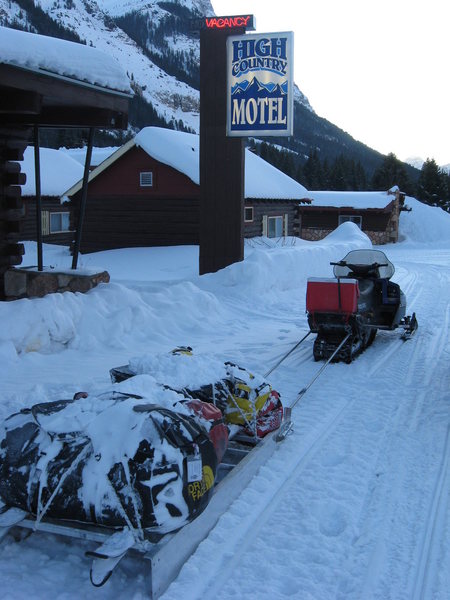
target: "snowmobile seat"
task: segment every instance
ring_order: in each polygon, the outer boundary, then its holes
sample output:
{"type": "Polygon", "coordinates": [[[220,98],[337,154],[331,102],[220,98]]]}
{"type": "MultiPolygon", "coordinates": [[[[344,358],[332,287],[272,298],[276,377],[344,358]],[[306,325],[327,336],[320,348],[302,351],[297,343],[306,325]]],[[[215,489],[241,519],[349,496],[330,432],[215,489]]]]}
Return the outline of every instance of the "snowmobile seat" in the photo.
{"type": "Polygon", "coordinates": [[[342,313],[349,315],[356,313],[358,305],[359,289],[357,280],[349,278],[308,278],[307,282],[306,309],[308,313],[342,313]]]}

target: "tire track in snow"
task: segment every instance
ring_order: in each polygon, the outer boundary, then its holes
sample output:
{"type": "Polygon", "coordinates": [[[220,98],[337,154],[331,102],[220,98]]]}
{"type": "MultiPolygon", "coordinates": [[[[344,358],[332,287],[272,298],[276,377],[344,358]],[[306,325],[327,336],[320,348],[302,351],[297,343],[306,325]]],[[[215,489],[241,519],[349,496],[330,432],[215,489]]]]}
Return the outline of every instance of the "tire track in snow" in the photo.
{"type": "Polygon", "coordinates": [[[407,307],[415,305],[419,299],[422,294],[422,289],[417,284],[419,276],[418,272],[414,271],[404,268],[405,273],[400,275],[400,276],[396,281],[400,286],[406,297],[407,301],[407,307]]]}
{"type": "Polygon", "coordinates": [[[449,428],[442,428],[448,421],[445,397],[440,391],[446,388],[436,385],[448,371],[450,308],[446,293],[449,277],[438,269],[431,268],[423,285],[422,305],[427,302],[434,306],[433,318],[421,327],[420,312],[418,333],[407,343],[400,342],[393,344],[391,349],[371,367],[370,376],[384,368],[383,378],[393,383],[393,392],[397,386],[406,400],[397,404],[388,421],[377,462],[373,489],[369,489],[360,514],[359,521],[362,533],[357,542],[359,550],[368,548],[368,561],[354,559],[364,576],[359,585],[358,598],[399,597],[415,600],[427,600],[432,597],[432,585],[436,585],[439,560],[438,554],[448,513],[449,465],[449,428]],[[408,507],[412,514],[424,514],[425,524],[418,520],[413,524],[406,519],[402,498],[407,497],[408,490],[415,505],[408,507]],[[399,584],[401,575],[395,565],[407,561],[410,566],[408,581],[399,584]],[[434,467],[434,454],[439,447],[443,448],[441,462],[436,474],[434,467]]]}
{"type": "MultiPolygon", "coordinates": [[[[296,481],[299,475],[308,465],[340,423],[350,408],[355,404],[355,400],[348,400],[330,414],[323,425],[304,442],[302,448],[295,451],[288,445],[298,442],[299,434],[293,434],[279,446],[267,463],[263,465],[253,480],[232,505],[227,513],[220,518],[216,526],[209,534],[207,540],[200,545],[195,554],[202,562],[204,575],[200,587],[196,588],[195,598],[215,597],[232,575],[243,554],[275,511],[289,489],[296,481]],[[202,546],[206,543],[218,543],[223,560],[219,574],[215,568],[211,569],[211,578],[207,577],[208,570],[207,559],[217,554],[208,547],[203,557],[202,546]],[[273,493],[260,493],[260,476],[266,479],[269,474],[273,493]],[[278,460],[283,462],[283,468],[278,470],[274,464],[278,460]],[[225,528],[228,534],[225,540],[220,531],[225,528]],[[232,519],[232,532],[225,521],[232,519]],[[249,503],[244,496],[250,496],[253,500],[249,503]],[[241,505],[247,507],[247,512],[242,510],[241,505]],[[256,508],[255,495],[259,500],[256,508]],[[285,470],[287,461],[290,468],[285,470]],[[279,481],[272,481],[275,476],[279,481]],[[249,505],[251,509],[250,515],[248,511],[249,505]]],[[[177,599],[183,595],[184,590],[179,590],[177,581],[168,588],[163,600],[177,599]]],[[[191,591],[190,598],[194,598],[191,591]]]]}
{"type": "MultiPolygon", "coordinates": [[[[309,462],[320,450],[325,442],[339,424],[344,415],[354,403],[354,401],[349,401],[328,421],[326,426],[314,437],[303,452],[298,454],[295,463],[291,465],[292,469],[288,478],[283,481],[271,498],[267,498],[265,503],[258,512],[258,514],[253,516],[252,521],[247,529],[243,528],[239,540],[235,540],[234,548],[232,558],[221,572],[220,578],[214,581],[213,585],[208,590],[208,596],[215,597],[224,584],[231,576],[235,566],[239,563],[242,556],[247,549],[251,544],[265,524],[275,512],[289,489],[296,481],[303,470],[308,466],[309,462]]],[[[270,469],[270,464],[265,466],[270,469]]]]}
{"type": "Polygon", "coordinates": [[[437,377],[441,367],[440,362],[448,360],[445,355],[448,344],[448,335],[450,320],[450,303],[446,308],[443,324],[432,336],[431,344],[428,343],[425,357],[421,355],[422,344],[416,346],[414,350],[414,359],[408,368],[405,380],[406,386],[411,386],[417,376],[417,369],[422,373],[421,381],[422,383],[422,389],[417,392],[414,411],[412,414],[409,428],[412,432],[416,427],[423,409],[424,404],[430,400],[430,394],[429,390],[431,382],[437,377]]]}
{"type": "Polygon", "coordinates": [[[435,481],[432,494],[433,499],[428,510],[418,551],[419,557],[412,592],[410,596],[412,600],[426,600],[433,597],[431,572],[433,576],[441,565],[436,550],[439,546],[439,542],[445,530],[444,525],[448,505],[450,484],[449,458],[450,450],[450,425],[447,429],[441,463],[435,481]]]}

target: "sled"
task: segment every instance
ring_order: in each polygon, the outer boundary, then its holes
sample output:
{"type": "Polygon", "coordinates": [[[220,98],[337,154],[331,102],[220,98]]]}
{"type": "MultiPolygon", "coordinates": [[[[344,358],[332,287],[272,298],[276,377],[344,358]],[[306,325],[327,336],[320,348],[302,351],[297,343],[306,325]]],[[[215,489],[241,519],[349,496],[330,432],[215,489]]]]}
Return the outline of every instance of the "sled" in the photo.
{"type": "Polygon", "coordinates": [[[10,509],[0,516],[0,539],[3,527],[5,534],[14,528],[21,528],[32,531],[39,531],[94,543],[93,548],[85,553],[92,561],[90,575],[92,583],[97,586],[104,584],[122,558],[128,554],[138,556],[143,559],[148,593],[150,599],[155,600],[161,596],[178,574],[184,564],[248,484],[259,469],[269,458],[277,446],[275,430],[262,439],[238,434],[232,439],[218,468],[215,488],[210,501],[202,513],[194,520],[175,532],[160,536],[150,534],[137,541],[126,528],[118,531],[111,528],[51,519],[44,517],[38,524],[35,518],[24,512],[17,509],[10,509]]]}
{"type": "Polygon", "coordinates": [[[279,395],[265,380],[232,363],[215,364],[204,385],[199,383],[193,390],[182,382],[175,387],[172,374],[171,385],[146,380],[146,398],[121,389],[119,384],[138,375],[137,370],[150,372],[154,361],[162,361],[185,376],[185,366],[192,370],[199,366],[189,347],[182,347],[169,355],[137,357],[132,364],[110,370],[111,378],[119,387],[91,399],[86,392],[79,392],[71,399],[37,404],[9,416],[0,426],[0,440],[3,450],[0,460],[0,539],[14,528],[44,532],[84,540],[93,546],[84,553],[91,560],[90,579],[96,588],[104,585],[122,559],[129,554],[137,554],[143,560],[150,598],[158,598],[170,584],[186,561],[273,451],[277,443],[274,434],[281,425],[283,410],[279,395]],[[207,384],[216,371],[222,376],[207,384]]]}

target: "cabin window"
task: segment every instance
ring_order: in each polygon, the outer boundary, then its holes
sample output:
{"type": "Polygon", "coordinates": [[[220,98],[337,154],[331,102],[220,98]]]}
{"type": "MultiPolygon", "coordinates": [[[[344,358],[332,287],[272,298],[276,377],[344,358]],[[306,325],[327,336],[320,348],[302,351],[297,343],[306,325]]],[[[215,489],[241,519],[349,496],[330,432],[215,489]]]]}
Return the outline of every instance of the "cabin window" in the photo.
{"type": "Polygon", "coordinates": [[[362,228],[362,217],[357,215],[339,215],[339,219],[338,224],[340,225],[345,222],[349,221],[355,223],[361,230],[362,228]]]}
{"type": "Polygon", "coordinates": [[[153,185],[153,173],[151,172],[140,172],[140,186],[143,187],[152,187],[153,185]]]}
{"type": "Polygon", "coordinates": [[[254,211],[253,207],[245,207],[244,212],[244,222],[253,222],[254,218],[254,211]]]}
{"type": "Polygon", "coordinates": [[[69,231],[70,225],[70,212],[59,212],[57,213],[50,213],[50,233],[59,233],[69,231]]]}
{"type": "Polygon", "coordinates": [[[270,217],[269,215],[268,220],[268,228],[267,237],[272,238],[279,237],[283,236],[283,228],[284,220],[283,216],[270,217]]]}

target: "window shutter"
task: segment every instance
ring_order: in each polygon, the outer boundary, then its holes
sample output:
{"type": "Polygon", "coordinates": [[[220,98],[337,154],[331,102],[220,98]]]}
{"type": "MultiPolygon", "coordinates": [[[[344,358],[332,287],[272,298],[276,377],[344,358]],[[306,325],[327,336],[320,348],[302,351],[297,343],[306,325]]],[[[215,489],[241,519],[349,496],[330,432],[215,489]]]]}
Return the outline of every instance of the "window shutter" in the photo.
{"type": "Polygon", "coordinates": [[[284,215],[284,230],[283,234],[285,237],[288,236],[288,215],[286,212],[284,215]]]}
{"type": "Polygon", "coordinates": [[[50,231],[49,220],[50,222],[49,215],[49,211],[41,211],[41,231],[42,235],[49,235],[50,231]]]}
{"type": "Polygon", "coordinates": [[[267,215],[263,215],[262,220],[262,236],[268,237],[268,217],[267,215]]]}

